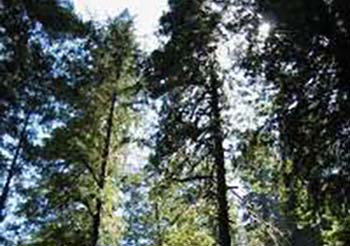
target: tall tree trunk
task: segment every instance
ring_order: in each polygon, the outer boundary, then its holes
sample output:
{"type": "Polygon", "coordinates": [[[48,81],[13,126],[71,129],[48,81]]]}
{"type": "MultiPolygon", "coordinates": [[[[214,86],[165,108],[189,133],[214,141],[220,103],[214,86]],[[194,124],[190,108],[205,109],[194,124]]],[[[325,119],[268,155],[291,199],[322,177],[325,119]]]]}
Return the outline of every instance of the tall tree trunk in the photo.
{"type": "Polygon", "coordinates": [[[227,192],[226,175],[224,155],[223,140],[223,133],[220,114],[219,97],[218,88],[219,82],[214,77],[211,82],[211,106],[213,121],[213,143],[214,159],[216,167],[216,183],[217,191],[216,198],[217,196],[218,216],[219,242],[219,246],[231,246],[230,227],[229,213],[228,212],[229,208],[227,198],[227,192]]]}
{"type": "Polygon", "coordinates": [[[24,123],[21,131],[19,137],[18,143],[13,157],[10,166],[6,180],[0,196],[0,222],[3,222],[6,217],[5,212],[6,205],[10,191],[11,185],[13,179],[16,175],[17,171],[17,163],[22,147],[22,145],[26,136],[26,130],[28,126],[31,113],[29,111],[26,115],[24,123]]]}
{"type": "MultiPolygon", "coordinates": [[[[113,124],[113,118],[115,109],[116,97],[116,92],[114,91],[111,98],[110,110],[107,122],[106,134],[105,145],[102,155],[102,160],[100,172],[99,177],[99,184],[98,184],[100,192],[103,192],[105,185],[106,174],[108,163],[110,148],[112,138],[113,124]]],[[[98,193],[96,205],[96,210],[95,214],[93,218],[92,233],[91,246],[98,246],[99,235],[103,205],[103,200],[98,193]]]]}

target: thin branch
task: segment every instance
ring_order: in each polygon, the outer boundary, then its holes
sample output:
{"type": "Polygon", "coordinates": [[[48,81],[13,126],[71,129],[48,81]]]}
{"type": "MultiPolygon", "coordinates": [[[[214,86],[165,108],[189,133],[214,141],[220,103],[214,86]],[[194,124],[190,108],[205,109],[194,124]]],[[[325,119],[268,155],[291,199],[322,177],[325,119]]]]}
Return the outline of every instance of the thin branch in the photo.
{"type": "Polygon", "coordinates": [[[213,179],[213,176],[203,175],[194,175],[196,176],[192,176],[183,178],[173,178],[173,181],[180,182],[189,182],[199,180],[204,180],[213,179]]]}
{"type": "Polygon", "coordinates": [[[95,172],[91,166],[90,166],[88,162],[84,161],[83,162],[84,166],[87,168],[90,173],[97,184],[101,189],[100,181],[97,176],[95,172]]]}
{"type": "Polygon", "coordinates": [[[82,202],[83,206],[84,204],[87,209],[89,214],[93,217],[95,215],[94,212],[93,212],[91,207],[88,201],[88,200],[83,199],[82,202]]]}
{"type": "Polygon", "coordinates": [[[230,190],[234,190],[240,188],[237,186],[227,186],[227,189],[230,190]]]}

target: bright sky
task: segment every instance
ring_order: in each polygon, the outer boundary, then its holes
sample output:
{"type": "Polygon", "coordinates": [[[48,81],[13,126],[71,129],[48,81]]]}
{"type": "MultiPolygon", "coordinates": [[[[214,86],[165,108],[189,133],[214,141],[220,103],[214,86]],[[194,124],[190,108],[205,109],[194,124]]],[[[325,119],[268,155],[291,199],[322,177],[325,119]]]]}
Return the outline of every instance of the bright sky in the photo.
{"type": "Polygon", "coordinates": [[[167,0],[73,0],[76,10],[85,20],[92,19],[99,21],[103,21],[109,18],[113,18],[123,12],[123,10],[128,9],[130,13],[134,18],[136,30],[136,33],[143,48],[150,49],[155,48],[156,44],[156,39],[154,34],[158,27],[158,21],[163,12],[167,9],[167,0]]]}

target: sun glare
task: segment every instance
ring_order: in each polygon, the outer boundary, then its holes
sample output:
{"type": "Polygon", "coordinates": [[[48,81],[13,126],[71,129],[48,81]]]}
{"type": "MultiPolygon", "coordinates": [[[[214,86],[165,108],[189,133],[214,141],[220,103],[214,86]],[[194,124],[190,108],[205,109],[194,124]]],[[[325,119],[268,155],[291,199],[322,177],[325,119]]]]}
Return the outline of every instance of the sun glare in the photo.
{"type": "Polygon", "coordinates": [[[269,34],[271,30],[271,24],[267,22],[264,22],[264,23],[260,25],[259,30],[259,35],[264,38],[268,37],[269,34]]]}

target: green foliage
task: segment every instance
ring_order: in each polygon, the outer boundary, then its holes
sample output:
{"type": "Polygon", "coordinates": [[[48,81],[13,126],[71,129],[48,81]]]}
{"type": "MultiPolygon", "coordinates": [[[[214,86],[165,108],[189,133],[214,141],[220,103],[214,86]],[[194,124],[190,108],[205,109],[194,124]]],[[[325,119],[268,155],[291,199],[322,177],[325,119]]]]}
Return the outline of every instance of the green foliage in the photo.
{"type": "MultiPolygon", "coordinates": [[[[335,220],[347,224],[349,207],[348,196],[349,184],[348,180],[349,170],[346,166],[349,160],[348,150],[347,132],[349,117],[344,107],[348,104],[348,85],[349,76],[348,59],[341,54],[348,53],[350,46],[348,41],[349,19],[344,11],[348,10],[348,4],[342,1],[256,1],[256,13],[260,13],[272,26],[272,30],[267,40],[262,40],[257,37],[259,25],[265,20],[256,15],[252,15],[250,22],[255,29],[250,34],[248,42],[249,46],[246,58],[242,63],[248,72],[249,76],[259,77],[274,84],[277,93],[274,103],[276,117],[270,123],[272,133],[278,131],[279,137],[276,141],[282,162],[282,168],[277,174],[278,183],[282,192],[283,213],[288,217],[291,245],[297,245],[301,243],[300,238],[311,245],[321,245],[333,242],[348,244],[348,239],[343,238],[341,242],[337,238],[324,237],[335,220]],[[340,219],[323,216],[329,213],[340,219]]],[[[343,235],[342,226],[334,226],[339,229],[339,233],[343,235]]]]}
{"type": "Polygon", "coordinates": [[[192,189],[189,193],[194,202],[205,198],[210,205],[214,199],[216,204],[217,222],[215,226],[218,232],[217,241],[219,245],[231,245],[229,209],[227,198],[227,188],[225,172],[225,152],[223,148],[225,126],[221,117],[224,100],[223,82],[220,78],[221,70],[216,56],[219,26],[222,15],[216,8],[223,9],[226,4],[201,0],[199,1],[169,1],[170,11],[161,17],[161,24],[160,33],[170,39],[161,47],[152,53],[148,63],[147,76],[149,82],[146,86],[152,97],[158,98],[162,96],[162,108],[159,113],[159,129],[155,137],[155,152],[151,159],[149,167],[150,171],[159,177],[164,186],[180,182],[188,183],[192,189]]]}
{"type": "Polygon", "coordinates": [[[349,127],[350,33],[349,4],[344,0],[323,1],[251,0],[226,1],[212,0],[169,0],[169,11],[161,17],[159,34],[167,40],[144,61],[137,55],[131,22],[122,18],[110,21],[108,25],[97,27],[93,23],[84,24],[74,13],[72,6],[68,1],[52,0],[2,0],[0,10],[0,219],[2,232],[0,243],[23,245],[123,245],[204,246],[238,244],[257,245],[305,245],[346,246],[350,244],[349,161],[349,127]],[[234,168],[239,168],[239,177],[247,193],[242,197],[226,185],[227,155],[226,143],[232,135],[230,124],[223,115],[228,109],[225,77],[238,70],[220,68],[218,53],[223,38],[231,38],[232,34],[243,38],[242,46],[234,59],[246,73],[243,79],[240,73],[233,81],[242,79],[264,86],[272,98],[259,113],[268,119],[260,129],[235,134],[240,146],[232,153],[234,168]],[[145,76],[143,92],[149,99],[161,104],[155,135],[146,141],[152,149],[149,161],[139,174],[123,174],[126,148],[136,117],[131,108],[142,83],[134,82],[138,75],[145,76]],[[261,24],[270,24],[270,33],[261,35],[261,24]]]}
{"type": "MultiPolygon", "coordinates": [[[[28,159],[31,154],[32,145],[37,141],[41,133],[38,124],[43,128],[51,128],[54,120],[59,120],[56,109],[56,105],[61,102],[57,92],[59,88],[55,80],[54,71],[54,57],[47,50],[44,42],[45,34],[42,30],[36,30],[37,19],[32,16],[28,16],[29,10],[22,1],[3,1],[0,11],[0,81],[0,94],[1,98],[0,107],[0,149],[1,153],[0,166],[1,171],[0,224],[13,212],[8,206],[9,200],[13,198],[13,193],[18,194],[26,183],[26,174],[33,167],[28,159]]],[[[51,35],[71,31],[67,28],[74,23],[66,23],[67,30],[60,30],[56,23],[51,23],[51,35]]],[[[59,11],[57,1],[56,9],[52,8],[52,15],[55,11],[59,11]]],[[[62,87],[67,86],[63,82],[62,87]]],[[[37,1],[36,6],[40,6],[37,1]]],[[[71,13],[71,17],[75,16],[71,13]]]]}
{"type": "Polygon", "coordinates": [[[0,15],[1,22],[0,27],[1,31],[0,74],[1,101],[0,106],[0,144],[1,156],[0,165],[2,170],[1,177],[0,222],[2,222],[13,212],[8,205],[14,194],[19,194],[24,185],[26,187],[26,174],[32,167],[31,162],[27,160],[30,158],[32,146],[38,139],[41,133],[38,124],[45,128],[51,128],[53,121],[59,118],[56,114],[56,105],[60,100],[56,95],[58,88],[53,73],[54,57],[46,51],[45,46],[42,42],[43,34],[39,31],[34,34],[33,29],[34,23],[29,19],[24,18],[24,10],[19,6],[16,7],[12,6],[1,10],[0,15]]]}
{"type": "Polygon", "coordinates": [[[41,1],[31,0],[3,0],[3,9],[0,10],[5,12],[9,10],[15,9],[20,11],[22,16],[28,17],[32,23],[40,23],[45,30],[53,37],[58,37],[64,34],[75,34],[82,35],[86,29],[83,23],[77,16],[73,11],[73,8],[69,1],[57,0],[45,0],[41,1]]]}
{"type": "MultiPolygon", "coordinates": [[[[75,97],[73,106],[75,110],[65,125],[54,130],[51,136],[37,150],[34,161],[39,175],[35,186],[26,191],[28,197],[21,210],[32,227],[32,242],[47,244],[58,242],[68,245],[90,245],[92,238],[96,236],[92,228],[98,226],[99,245],[110,245],[117,242],[121,230],[120,219],[116,214],[118,203],[118,186],[119,180],[118,175],[123,153],[123,139],[132,119],[132,112],[120,103],[133,99],[132,95],[123,93],[124,88],[132,86],[134,50],[132,35],[130,31],[130,24],[116,20],[105,29],[100,30],[100,39],[93,43],[96,47],[85,52],[90,52],[92,63],[85,66],[93,66],[93,80],[80,87],[75,97]],[[106,135],[112,125],[110,140],[106,135]],[[110,112],[111,104],[115,104],[113,112],[110,112]],[[100,223],[96,224],[95,219],[98,215],[100,223]],[[113,94],[117,94],[118,100],[114,100],[113,94]],[[105,156],[106,147],[108,152],[105,156]],[[99,203],[103,204],[100,209],[99,203]]],[[[78,75],[83,79],[90,78],[90,71],[87,71],[88,78],[83,74],[78,75]]],[[[65,103],[72,103],[71,98],[65,103]]]]}
{"type": "Polygon", "coordinates": [[[204,200],[199,201],[195,204],[192,200],[188,185],[184,184],[174,184],[166,189],[159,187],[159,184],[153,179],[146,182],[141,174],[133,176],[129,176],[131,181],[126,181],[124,191],[126,203],[124,204],[126,223],[125,234],[121,245],[169,245],[214,245],[214,239],[209,225],[214,216],[214,209],[206,204],[204,200]]]}

